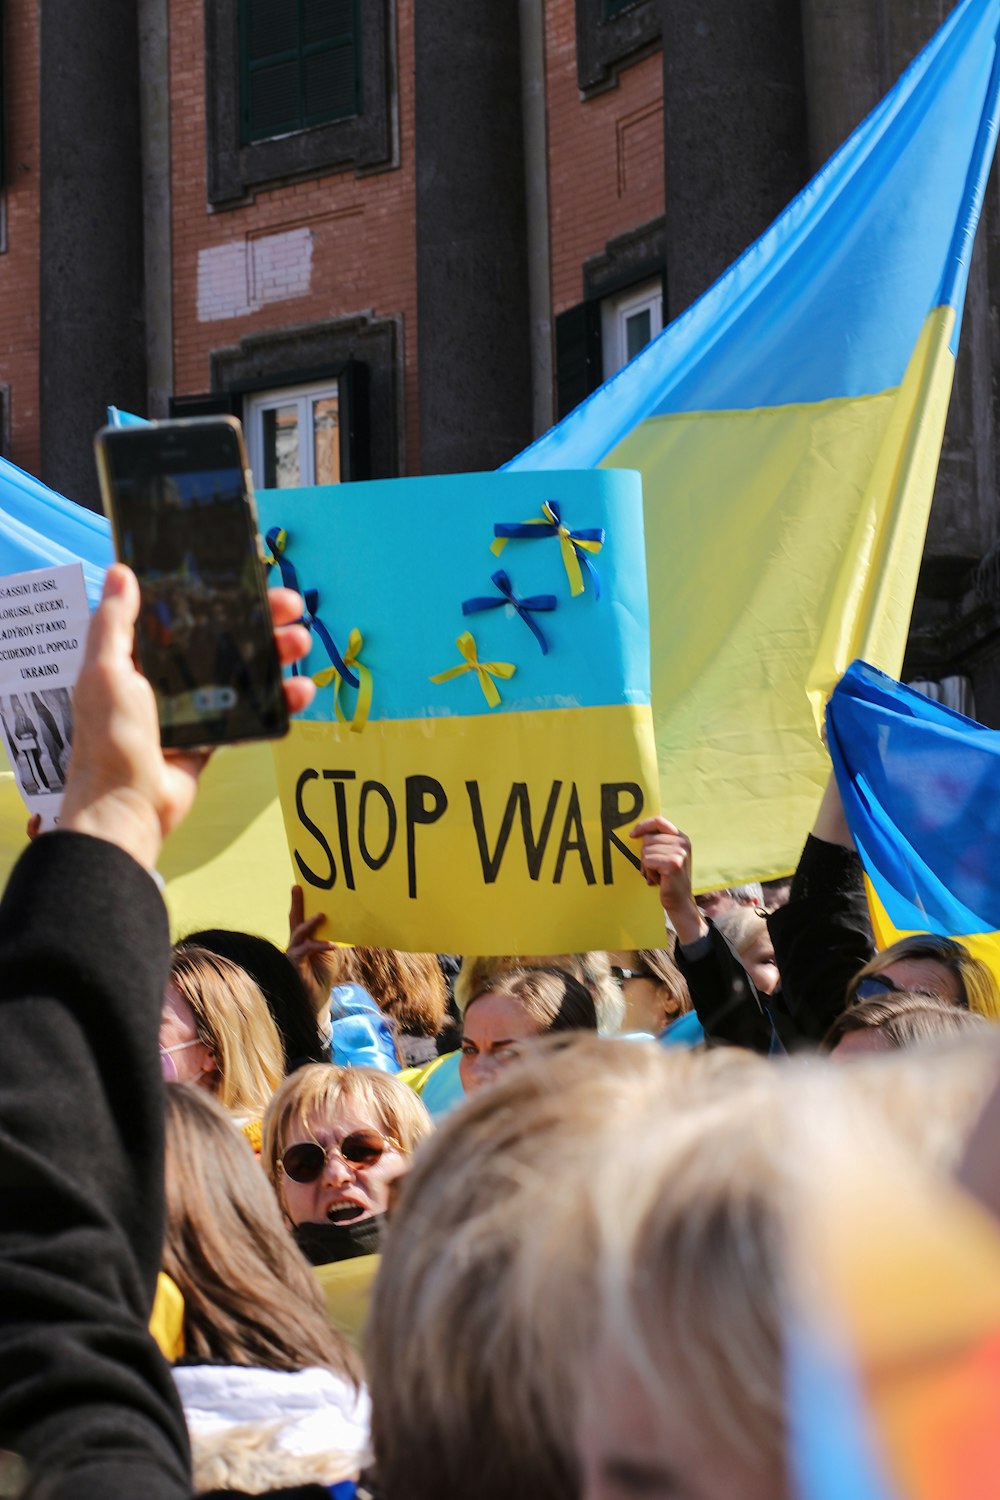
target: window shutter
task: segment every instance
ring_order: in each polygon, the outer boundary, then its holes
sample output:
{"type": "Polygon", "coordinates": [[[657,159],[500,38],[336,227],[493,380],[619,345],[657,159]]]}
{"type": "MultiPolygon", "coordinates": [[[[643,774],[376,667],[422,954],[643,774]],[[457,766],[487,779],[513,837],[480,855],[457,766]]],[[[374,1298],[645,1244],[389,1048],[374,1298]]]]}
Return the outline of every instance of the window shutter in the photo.
{"type": "Polygon", "coordinates": [[[360,49],[359,0],[240,0],[241,136],[245,144],[359,114],[360,110],[360,49]]]}
{"type": "Polygon", "coordinates": [[[221,415],[231,415],[240,416],[242,404],[239,396],[228,391],[202,394],[174,396],[169,400],[169,414],[171,418],[182,418],[221,415]]]}
{"type": "Polygon", "coordinates": [[[557,316],[555,321],[557,376],[557,418],[563,418],[601,383],[601,350],[600,305],[597,301],[581,303],[557,316]]]}

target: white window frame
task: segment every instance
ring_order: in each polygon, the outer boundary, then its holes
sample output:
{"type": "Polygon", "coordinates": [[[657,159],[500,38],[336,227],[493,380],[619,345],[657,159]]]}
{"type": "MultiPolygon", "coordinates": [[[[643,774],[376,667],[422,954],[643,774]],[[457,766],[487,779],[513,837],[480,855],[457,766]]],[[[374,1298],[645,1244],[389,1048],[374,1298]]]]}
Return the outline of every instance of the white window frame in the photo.
{"type": "Polygon", "coordinates": [[[269,390],[244,397],[243,424],[255,489],[264,488],[264,452],[263,417],[265,412],[281,407],[296,405],[298,409],[299,461],[300,482],[303,487],[315,485],[315,446],[312,419],[312,405],[315,400],[337,395],[339,420],[343,420],[342,392],[340,380],[332,380],[269,390]]]}
{"type": "Polygon", "coordinates": [[[628,318],[647,309],[650,314],[650,342],[663,330],[663,291],[661,278],[657,277],[603,300],[601,306],[602,334],[602,379],[607,380],[627,363],[627,347],[626,326],[628,318]]]}

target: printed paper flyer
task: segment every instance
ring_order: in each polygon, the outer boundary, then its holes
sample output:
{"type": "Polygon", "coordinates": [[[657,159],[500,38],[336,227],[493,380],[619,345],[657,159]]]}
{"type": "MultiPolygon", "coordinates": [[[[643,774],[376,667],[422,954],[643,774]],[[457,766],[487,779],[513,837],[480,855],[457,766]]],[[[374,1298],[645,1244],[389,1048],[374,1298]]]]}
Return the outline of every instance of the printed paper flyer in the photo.
{"type": "Polygon", "coordinates": [[[41,814],[43,829],[54,827],[58,821],[72,738],[72,692],[79,669],[90,620],[82,566],[74,564],[6,576],[0,580],[0,722],[10,763],[29,812],[41,814]]]}

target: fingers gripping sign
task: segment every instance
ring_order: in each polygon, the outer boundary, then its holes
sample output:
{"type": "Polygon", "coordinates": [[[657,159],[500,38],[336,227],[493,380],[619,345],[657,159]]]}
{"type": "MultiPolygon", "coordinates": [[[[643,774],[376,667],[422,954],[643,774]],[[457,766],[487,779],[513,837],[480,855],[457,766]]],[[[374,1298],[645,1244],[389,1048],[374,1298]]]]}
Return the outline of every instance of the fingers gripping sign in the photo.
{"type": "Polygon", "coordinates": [[[632,837],[642,839],[641,868],[648,884],[659,887],[660,901],[682,943],[694,942],[707,931],[707,925],[694,900],[692,885],[692,847],[690,839],[675,825],[662,815],[641,821],[632,831],[632,837]]]}

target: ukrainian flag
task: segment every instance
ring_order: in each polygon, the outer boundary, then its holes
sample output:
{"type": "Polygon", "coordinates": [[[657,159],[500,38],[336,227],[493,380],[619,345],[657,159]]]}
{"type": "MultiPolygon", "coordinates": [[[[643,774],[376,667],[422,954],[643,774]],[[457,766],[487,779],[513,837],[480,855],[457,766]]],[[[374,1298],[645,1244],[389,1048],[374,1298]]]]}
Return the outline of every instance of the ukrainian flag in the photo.
{"type": "Polygon", "coordinates": [[[878,947],[884,947],[910,932],[927,931],[958,939],[1000,977],[1000,735],[897,682],[861,661],[852,665],[831,697],[827,715],[829,748],[849,825],[864,866],[878,947]]]}
{"type": "Polygon", "coordinates": [[[771,227],[710,290],[616,376],[512,463],[512,468],[637,467],[643,476],[651,620],[653,702],[663,809],[692,836],[703,888],[792,869],[826,774],[817,731],[824,701],[851,660],[860,656],[896,674],[901,664],[951,387],[972,245],[997,132],[999,0],[963,0],[887,97],[771,227]]]}

